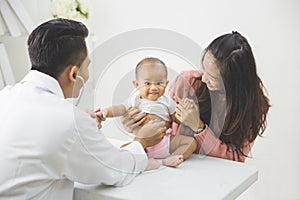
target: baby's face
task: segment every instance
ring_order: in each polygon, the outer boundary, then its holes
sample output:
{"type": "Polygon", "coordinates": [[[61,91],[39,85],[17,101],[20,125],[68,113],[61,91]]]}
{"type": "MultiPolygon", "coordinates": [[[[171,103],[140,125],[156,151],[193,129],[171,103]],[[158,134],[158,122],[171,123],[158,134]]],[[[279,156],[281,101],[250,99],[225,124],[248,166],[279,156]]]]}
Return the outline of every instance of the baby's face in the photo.
{"type": "Polygon", "coordinates": [[[165,90],[168,83],[167,78],[167,74],[165,69],[161,64],[157,64],[153,65],[154,64],[150,64],[148,65],[142,66],[137,75],[137,80],[133,81],[135,86],[139,91],[141,96],[141,98],[150,100],[155,101],[165,93],[165,90]]]}

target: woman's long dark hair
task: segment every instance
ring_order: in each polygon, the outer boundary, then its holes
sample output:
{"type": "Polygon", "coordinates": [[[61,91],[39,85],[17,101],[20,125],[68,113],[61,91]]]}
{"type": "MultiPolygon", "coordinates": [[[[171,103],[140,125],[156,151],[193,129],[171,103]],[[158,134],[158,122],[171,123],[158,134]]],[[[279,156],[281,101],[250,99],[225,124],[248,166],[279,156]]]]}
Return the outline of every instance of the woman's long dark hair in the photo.
{"type": "Polygon", "coordinates": [[[211,52],[214,57],[217,61],[217,65],[220,71],[221,76],[226,94],[226,109],[224,125],[220,137],[221,141],[227,144],[234,145],[239,153],[240,154],[245,156],[242,151],[243,144],[246,138],[250,142],[254,141],[257,135],[262,135],[266,127],[266,116],[270,106],[269,99],[265,96],[263,83],[257,74],[255,60],[250,46],[247,40],[242,35],[237,32],[232,32],[232,34],[226,34],[217,38],[206,48],[205,52],[211,52]]]}

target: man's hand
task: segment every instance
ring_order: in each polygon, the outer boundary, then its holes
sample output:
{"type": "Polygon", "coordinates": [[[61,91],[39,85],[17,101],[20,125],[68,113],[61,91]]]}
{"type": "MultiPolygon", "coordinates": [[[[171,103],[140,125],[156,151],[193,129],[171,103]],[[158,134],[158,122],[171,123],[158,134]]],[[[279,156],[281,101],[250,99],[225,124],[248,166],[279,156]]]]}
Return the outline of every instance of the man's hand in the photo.
{"type": "Polygon", "coordinates": [[[140,109],[136,107],[131,107],[133,108],[129,108],[125,115],[124,114],[121,118],[121,121],[126,131],[130,133],[137,132],[138,132],[140,128],[142,123],[146,120],[146,114],[144,113],[138,115],[136,115],[142,111],[140,109]],[[136,117],[133,117],[134,116],[136,117]],[[134,130],[136,131],[133,131],[134,130]]]}
{"type": "Polygon", "coordinates": [[[144,148],[158,144],[163,138],[165,136],[167,128],[165,126],[165,122],[163,121],[158,120],[155,120],[151,121],[139,129],[139,131],[137,131],[136,138],[135,136],[134,140],[140,142],[144,148]]]}

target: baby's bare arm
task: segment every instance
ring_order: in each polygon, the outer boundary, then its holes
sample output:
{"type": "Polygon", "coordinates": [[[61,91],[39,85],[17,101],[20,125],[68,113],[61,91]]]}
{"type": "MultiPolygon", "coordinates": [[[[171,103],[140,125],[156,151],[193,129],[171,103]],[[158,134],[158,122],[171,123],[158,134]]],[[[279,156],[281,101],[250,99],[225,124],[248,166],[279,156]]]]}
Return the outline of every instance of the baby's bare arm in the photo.
{"type": "Polygon", "coordinates": [[[124,115],[126,112],[126,107],[124,105],[120,104],[121,105],[115,105],[104,109],[102,110],[106,110],[106,117],[118,117],[124,115]]]}

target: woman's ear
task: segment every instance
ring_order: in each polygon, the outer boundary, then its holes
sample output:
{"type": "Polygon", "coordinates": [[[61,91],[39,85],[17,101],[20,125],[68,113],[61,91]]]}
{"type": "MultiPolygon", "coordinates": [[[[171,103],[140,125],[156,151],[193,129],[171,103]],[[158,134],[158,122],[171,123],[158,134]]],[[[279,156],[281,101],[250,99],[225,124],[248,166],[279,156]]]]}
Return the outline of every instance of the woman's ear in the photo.
{"type": "Polygon", "coordinates": [[[134,80],[133,83],[134,87],[137,88],[138,88],[139,84],[138,85],[138,81],[134,80]]]}

